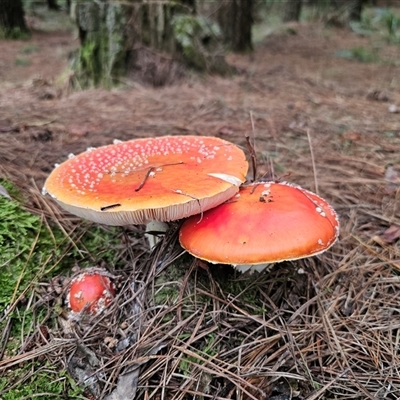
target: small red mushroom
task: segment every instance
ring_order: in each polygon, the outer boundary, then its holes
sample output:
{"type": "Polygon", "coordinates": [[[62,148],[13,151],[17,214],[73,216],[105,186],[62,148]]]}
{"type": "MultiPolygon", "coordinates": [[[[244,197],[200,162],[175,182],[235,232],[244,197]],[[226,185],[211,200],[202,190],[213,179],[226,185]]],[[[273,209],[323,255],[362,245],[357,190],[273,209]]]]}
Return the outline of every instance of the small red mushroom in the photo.
{"type": "Polygon", "coordinates": [[[82,273],[72,280],[67,298],[68,304],[72,311],[77,312],[86,311],[91,314],[96,315],[103,311],[105,307],[107,307],[115,296],[115,288],[110,278],[99,272],[87,272],[82,273]]]}

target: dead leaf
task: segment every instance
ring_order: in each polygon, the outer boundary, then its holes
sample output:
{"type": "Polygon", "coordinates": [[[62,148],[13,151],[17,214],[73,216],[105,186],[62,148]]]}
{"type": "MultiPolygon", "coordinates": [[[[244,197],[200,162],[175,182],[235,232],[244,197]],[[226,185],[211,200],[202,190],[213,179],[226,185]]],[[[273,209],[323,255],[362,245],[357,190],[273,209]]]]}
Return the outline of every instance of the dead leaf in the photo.
{"type": "Polygon", "coordinates": [[[348,130],[342,133],[342,140],[344,141],[348,141],[352,142],[359,141],[361,138],[361,133],[352,130],[348,130]]]}
{"type": "Polygon", "coordinates": [[[90,133],[95,131],[95,128],[89,124],[72,124],[67,127],[67,131],[68,131],[70,135],[78,138],[83,137],[90,133]]]}
{"type": "Polygon", "coordinates": [[[385,230],[383,234],[379,236],[382,242],[386,243],[387,244],[391,244],[397,241],[400,237],[400,226],[396,225],[392,225],[387,229],[385,230]]]}
{"type": "Polygon", "coordinates": [[[221,128],[220,128],[218,132],[218,134],[222,135],[226,135],[229,136],[234,134],[233,128],[232,130],[230,127],[225,126],[221,128]]]}
{"type": "Polygon", "coordinates": [[[0,126],[0,132],[3,133],[15,132],[19,132],[19,128],[14,126],[0,126]]]}
{"type": "Polygon", "coordinates": [[[391,100],[387,93],[384,92],[379,90],[372,90],[366,95],[367,99],[370,100],[381,102],[388,102],[391,100]]]}

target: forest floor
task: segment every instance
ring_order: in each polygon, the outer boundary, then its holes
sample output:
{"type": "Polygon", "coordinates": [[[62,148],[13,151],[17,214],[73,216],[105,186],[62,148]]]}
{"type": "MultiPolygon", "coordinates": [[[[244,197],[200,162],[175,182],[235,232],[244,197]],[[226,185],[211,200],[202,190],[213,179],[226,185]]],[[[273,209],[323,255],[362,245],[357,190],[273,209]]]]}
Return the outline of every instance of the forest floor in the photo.
{"type": "MultiPolygon", "coordinates": [[[[103,373],[102,384],[92,390],[101,399],[114,388],[125,365],[137,365],[133,378],[138,399],[206,398],[221,399],[335,399],[399,398],[400,388],[400,296],[400,200],[400,46],[389,43],[384,34],[358,35],[348,28],[331,27],[317,22],[284,25],[265,36],[250,55],[228,55],[228,61],[237,68],[238,74],[229,78],[193,74],[172,86],[154,89],[132,82],[113,90],[92,89],[72,92],[69,83],[73,76],[68,67],[68,58],[79,42],[71,31],[35,31],[27,41],[0,41],[0,177],[10,180],[27,196],[30,209],[72,233],[80,221],[59,213],[50,199],[43,200],[39,190],[55,164],[65,160],[68,154],[111,143],[114,139],[127,140],[142,137],[166,135],[208,135],[221,137],[246,148],[245,134],[249,134],[254,142],[259,164],[259,176],[289,181],[320,194],[337,210],[341,224],[340,240],[332,249],[318,258],[276,265],[268,272],[257,277],[239,276],[229,269],[229,281],[247,282],[235,296],[222,290],[221,267],[196,268],[188,260],[181,277],[166,277],[178,285],[180,296],[177,303],[166,300],[158,320],[149,297],[144,301],[153,311],[144,318],[140,340],[109,362],[115,354],[111,349],[104,360],[97,335],[122,338],[119,332],[95,330],[88,334],[83,328],[76,334],[98,357],[97,374],[103,373]],[[182,294],[191,299],[192,315],[182,312],[182,294]],[[260,297],[249,305],[244,300],[255,295],[260,297]]],[[[66,353],[52,347],[47,357],[53,362],[58,356],[67,366],[72,346],[71,340],[65,342],[66,353]]],[[[0,364],[0,373],[5,374],[15,364],[12,354],[0,364]]],[[[66,335],[53,328],[47,344],[66,335]]],[[[121,251],[122,239],[118,248],[122,258],[138,257],[121,251]]],[[[114,309],[115,322],[123,323],[114,309]]],[[[43,344],[43,339],[35,345],[38,350],[43,344]]]]}

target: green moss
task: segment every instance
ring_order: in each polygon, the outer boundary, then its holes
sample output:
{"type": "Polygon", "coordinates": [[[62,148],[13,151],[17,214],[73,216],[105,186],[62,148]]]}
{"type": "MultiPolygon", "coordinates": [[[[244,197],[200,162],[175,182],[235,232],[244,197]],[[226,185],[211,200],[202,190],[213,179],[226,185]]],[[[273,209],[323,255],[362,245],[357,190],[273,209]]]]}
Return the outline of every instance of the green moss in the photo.
{"type": "Polygon", "coordinates": [[[176,305],[182,300],[182,318],[186,318],[193,314],[196,310],[201,310],[210,305],[212,301],[210,297],[200,294],[197,288],[202,287],[207,288],[205,291],[209,290],[209,281],[207,276],[201,271],[193,272],[189,278],[187,277],[188,267],[190,264],[191,257],[184,256],[166,268],[155,278],[152,302],[153,306],[166,306],[173,311],[165,316],[165,321],[172,319],[175,315],[176,305]]]}
{"type": "Polygon", "coordinates": [[[107,263],[114,263],[116,258],[116,245],[119,244],[118,228],[109,227],[105,228],[100,226],[83,224],[82,229],[74,232],[74,237],[67,237],[59,229],[48,226],[40,216],[32,214],[24,209],[19,201],[15,199],[21,197],[15,189],[8,182],[0,182],[10,194],[13,200],[0,195],[0,245],[1,249],[0,256],[0,284],[2,288],[0,292],[0,313],[9,304],[16,300],[21,293],[44,277],[49,277],[58,273],[63,269],[72,267],[76,262],[84,264],[92,265],[103,261],[107,263]]]}
{"type": "MultiPolygon", "coordinates": [[[[12,198],[0,195],[0,307],[0,338],[8,338],[7,342],[1,343],[1,348],[5,350],[5,356],[13,356],[20,349],[21,341],[26,339],[42,321],[51,328],[52,321],[49,317],[47,308],[33,307],[28,305],[27,299],[34,298],[34,294],[39,282],[48,281],[53,276],[69,270],[77,262],[82,266],[92,266],[102,260],[112,264],[116,259],[116,244],[118,240],[117,230],[84,224],[67,237],[61,230],[48,225],[43,217],[28,212],[23,206],[23,197],[7,182],[0,182],[12,198]]],[[[60,365],[50,366],[34,361],[27,361],[23,366],[19,365],[3,371],[0,380],[0,398],[5,400],[30,398],[33,393],[35,398],[52,399],[65,398],[72,399],[79,398],[79,390],[60,368],[60,365]]]]}
{"type": "MultiPolygon", "coordinates": [[[[208,360],[219,353],[220,347],[216,342],[216,335],[210,334],[195,343],[197,349],[196,353],[199,357],[194,356],[182,357],[179,366],[180,372],[186,376],[190,376],[194,366],[204,364],[204,359],[208,360]]],[[[190,335],[187,335],[187,337],[181,339],[183,340],[188,339],[190,335]]]]}
{"type": "Polygon", "coordinates": [[[177,302],[181,291],[184,278],[187,268],[184,268],[182,264],[177,262],[171,265],[167,268],[162,271],[156,278],[154,284],[154,294],[153,301],[155,306],[166,305],[173,307],[177,302]]]}
{"type": "Polygon", "coordinates": [[[378,62],[379,60],[379,56],[375,51],[367,49],[361,46],[360,46],[347,50],[341,50],[335,53],[335,56],[364,63],[371,63],[378,62]]]}
{"type": "Polygon", "coordinates": [[[29,66],[31,63],[28,59],[22,58],[16,58],[15,63],[16,66],[29,66]]]}
{"type": "Polygon", "coordinates": [[[76,247],[73,248],[66,258],[61,262],[61,266],[67,266],[72,264],[70,263],[78,262],[81,268],[93,266],[93,264],[99,264],[103,262],[110,266],[116,266],[117,262],[119,245],[121,244],[121,240],[120,236],[122,231],[120,227],[106,227],[93,224],[89,224],[81,232],[77,232],[79,237],[75,238],[76,247]]]}
{"type": "Polygon", "coordinates": [[[21,50],[20,53],[25,54],[30,54],[41,51],[40,50],[40,47],[34,44],[27,44],[29,45],[25,45],[21,50]]]}
{"type": "Polygon", "coordinates": [[[221,57],[222,49],[220,45],[222,38],[222,34],[218,25],[214,22],[203,16],[197,16],[186,14],[173,16],[172,22],[172,26],[175,40],[179,43],[185,60],[187,64],[202,71],[206,71],[214,73],[218,73],[224,75],[232,72],[230,68],[226,62],[224,57],[221,57]]]}
{"type": "Polygon", "coordinates": [[[74,381],[69,377],[65,371],[60,372],[55,370],[53,366],[48,362],[43,365],[37,362],[32,362],[21,367],[10,370],[0,378],[0,394],[2,400],[20,400],[33,398],[49,400],[54,399],[84,399],[82,389],[78,387],[74,381]],[[10,382],[14,382],[12,389],[9,389],[10,382]],[[35,374],[31,373],[32,369],[35,369],[35,374]]]}
{"type": "Polygon", "coordinates": [[[81,45],[79,51],[77,60],[75,60],[74,67],[78,74],[80,82],[83,87],[87,87],[91,85],[91,82],[95,87],[99,83],[101,75],[102,70],[102,66],[99,60],[99,44],[93,41],[87,41],[81,45]]]}
{"type": "Polygon", "coordinates": [[[264,273],[242,274],[234,270],[233,268],[226,265],[212,266],[212,273],[214,277],[221,289],[222,293],[227,293],[230,297],[235,299],[235,303],[239,305],[242,309],[254,314],[262,315],[267,311],[260,299],[263,298],[261,292],[264,288],[266,276],[264,273]]]}
{"type": "Polygon", "coordinates": [[[13,28],[8,30],[0,29],[0,39],[22,40],[28,40],[31,36],[29,32],[21,29],[19,28],[13,28]]]}
{"type": "Polygon", "coordinates": [[[124,33],[125,19],[122,6],[117,4],[109,4],[101,8],[94,2],[83,3],[78,5],[78,22],[85,30],[85,34],[76,58],[73,65],[78,80],[81,87],[101,86],[109,88],[118,83],[118,77],[125,73],[126,65],[125,66],[126,59],[125,38],[124,33]]]}
{"type": "MultiPolygon", "coordinates": [[[[44,267],[49,258],[54,257],[58,252],[57,247],[57,240],[61,240],[62,237],[61,232],[50,231],[48,227],[44,224],[40,217],[25,211],[17,201],[0,196],[0,246],[2,250],[0,254],[0,264],[2,267],[0,271],[0,284],[2,288],[0,295],[0,313],[11,302],[12,302],[31,284],[36,281],[38,276],[44,273],[44,267]]],[[[6,187],[8,184],[2,184],[6,187]]]]}

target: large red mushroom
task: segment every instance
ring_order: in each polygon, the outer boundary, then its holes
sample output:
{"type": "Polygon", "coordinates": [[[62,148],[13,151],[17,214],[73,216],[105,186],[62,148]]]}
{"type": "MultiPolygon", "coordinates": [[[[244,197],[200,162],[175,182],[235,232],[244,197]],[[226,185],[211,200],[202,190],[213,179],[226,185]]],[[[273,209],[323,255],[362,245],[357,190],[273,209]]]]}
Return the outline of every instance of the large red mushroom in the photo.
{"type": "Polygon", "coordinates": [[[266,182],[260,182],[243,187],[238,194],[224,203],[204,213],[202,217],[192,216],[185,221],[180,230],[180,243],[187,251],[198,258],[214,263],[231,264],[243,272],[247,270],[262,270],[269,264],[289,260],[293,260],[312,256],[323,252],[333,245],[338,238],[339,226],[337,215],[332,207],[323,199],[315,194],[300,187],[288,183],[266,182]]]}
{"type": "Polygon", "coordinates": [[[79,155],[71,158],[55,168],[46,181],[44,187],[44,192],[50,194],[62,207],[77,215],[98,222],[113,225],[142,224],[153,220],[162,221],[169,221],[178,219],[204,211],[217,205],[229,198],[238,191],[238,187],[245,179],[248,165],[243,151],[231,143],[214,137],[178,136],[167,136],[158,138],[138,139],[89,150],[79,155]]]}
{"type": "Polygon", "coordinates": [[[244,152],[232,143],[215,137],[181,136],[166,136],[157,138],[137,139],[88,150],[80,155],[74,156],[55,168],[46,181],[42,193],[49,193],[63,208],[76,215],[100,223],[111,225],[146,224],[152,221],[172,221],[203,212],[222,203],[237,193],[240,185],[244,182],[248,167],[244,152]]]}

